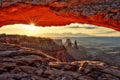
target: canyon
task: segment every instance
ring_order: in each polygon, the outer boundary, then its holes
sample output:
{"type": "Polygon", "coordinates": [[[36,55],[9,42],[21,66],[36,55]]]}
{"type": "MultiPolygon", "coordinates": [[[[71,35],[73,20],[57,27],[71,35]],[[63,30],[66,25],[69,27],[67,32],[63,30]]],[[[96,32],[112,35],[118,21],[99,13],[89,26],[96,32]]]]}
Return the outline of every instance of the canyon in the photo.
{"type": "MultiPolygon", "coordinates": [[[[95,48],[83,47],[85,46],[78,45],[76,40],[72,44],[71,39],[67,39],[64,45],[61,39],[54,39],[39,37],[35,37],[23,35],[12,35],[0,34],[0,80],[120,80],[120,58],[119,47],[115,48],[116,49],[111,48],[109,48],[114,50],[112,54],[110,50],[109,52],[108,46],[103,48],[107,51],[108,49],[108,54],[103,53],[102,51],[95,48]],[[116,51],[115,53],[114,51],[115,49],[116,51]]],[[[90,24],[95,25],[100,27],[104,27],[111,28],[115,30],[120,31],[120,0],[0,0],[0,27],[7,25],[14,24],[34,24],[34,25],[39,27],[40,26],[44,27],[49,26],[58,26],[56,27],[72,24],[70,23],[90,24]]]]}
{"type": "Polygon", "coordinates": [[[63,46],[62,41],[63,40],[53,40],[49,38],[34,37],[25,36],[15,35],[11,35],[1,34],[0,37],[0,42],[3,43],[7,43],[21,46],[22,47],[30,48],[33,49],[41,51],[51,56],[52,56],[60,61],[64,62],[68,62],[69,58],[71,58],[71,57],[67,52],[66,48],[63,46]]]}
{"type": "Polygon", "coordinates": [[[88,60],[83,61],[65,62],[60,62],[56,59],[48,55],[47,54],[37,50],[29,48],[18,46],[20,45],[16,45],[8,43],[0,43],[0,80],[107,80],[120,80],[120,69],[116,67],[110,66],[102,62],[98,61],[86,61],[88,60]]]}
{"type": "Polygon", "coordinates": [[[111,28],[119,31],[120,29],[120,0],[12,0],[10,1],[6,0],[2,0],[1,4],[0,13],[0,18],[1,16],[0,22],[0,26],[12,24],[29,24],[33,23],[37,26],[53,26],[67,25],[71,23],[75,23],[90,24],[111,28]]]}
{"type": "MultiPolygon", "coordinates": [[[[96,61],[96,60],[104,62],[112,66],[115,66],[120,67],[120,63],[119,58],[120,54],[119,49],[119,45],[115,47],[114,45],[113,49],[111,45],[114,43],[109,43],[109,47],[107,46],[106,48],[104,45],[100,47],[97,47],[104,43],[100,43],[96,42],[95,37],[94,40],[96,43],[90,43],[93,44],[97,44],[93,47],[94,46],[84,47],[84,45],[78,45],[78,42],[73,40],[72,39],[74,38],[69,39],[71,38],[66,38],[66,41],[64,42],[63,43],[62,39],[53,39],[41,37],[34,37],[22,35],[13,35],[1,34],[0,37],[0,43],[12,44],[15,45],[23,47],[37,50],[42,52],[57,59],[57,61],[66,62],[78,61],[87,60],[92,60],[96,61]],[[103,47],[103,51],[102,49],[103,47]]],[[[80,41],[82,41],[82,38],[79,39],[75,38],[76,39],[80,41]]],[[[91,38],[87,39],[87,40],[91,40],[89,39],[91,38]]],[[[87,45],[87,42],[83,42],[86,43],[87,45]]],[[[119,44],[119,43],[120,42],[116,43],[119,44]]],[[[116,39],[118,39],[117,37],[116,39]]]]}

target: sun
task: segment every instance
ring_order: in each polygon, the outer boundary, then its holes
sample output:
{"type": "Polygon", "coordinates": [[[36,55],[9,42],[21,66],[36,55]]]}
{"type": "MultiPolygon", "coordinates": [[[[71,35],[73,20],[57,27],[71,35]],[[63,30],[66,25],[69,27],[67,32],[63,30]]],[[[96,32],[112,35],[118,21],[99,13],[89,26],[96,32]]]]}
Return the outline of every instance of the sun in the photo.
{"type": "Polygon", "coordinates": [[[35,23],[30,23],[31,26],[35,26],[35,23]]]}
{"type": "Polygon", "coordinates": [[[34,26],[30,26],[29,29],[32,30],[36,30],[36,27],[34,26]]]}
{"type": "Polygon", "coordinates": [[[37,27],[36,27],[34,23],[32,23],[30,24],[28,29],[31,30],[36,30],[37,27]]]}

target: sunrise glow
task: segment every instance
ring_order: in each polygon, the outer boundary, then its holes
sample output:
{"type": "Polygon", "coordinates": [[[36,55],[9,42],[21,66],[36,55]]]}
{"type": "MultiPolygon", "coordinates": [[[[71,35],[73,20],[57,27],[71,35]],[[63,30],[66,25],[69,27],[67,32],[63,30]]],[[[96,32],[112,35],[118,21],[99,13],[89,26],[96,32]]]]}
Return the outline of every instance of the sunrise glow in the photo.
{"type": "Polygon", "coordinates": [[[61,26],[48,26],[44,27],[40,26],[35,26],[35,24],[33,23],[29,24],[31,25],[21,24],[7,25],[0,28],[0,34],[4,33],[9,34],[18,34],[23,35],[34,36],[49,37],[55,37],[59,35],[60,37],[60,35],[71,36],[73,35],[82,36],[80,35],[85,36],[83,35],[88,36],[120,36],[120,32],[118,31],[116,31],[112,29],[101,27],[96,26],[87,24],[83,24],[73,23],[69,25],[61,26]]]}
{"type": "Polygon", "coordinates": [[[30,23],[31,26],[35,26],[35,23],[30,23]]]}
{"type": "Polygon", "coordinates": [[[37,29],[37,27],[33,25],[28,26],[29,28],[28,29],[32,31],[37,29]]]}

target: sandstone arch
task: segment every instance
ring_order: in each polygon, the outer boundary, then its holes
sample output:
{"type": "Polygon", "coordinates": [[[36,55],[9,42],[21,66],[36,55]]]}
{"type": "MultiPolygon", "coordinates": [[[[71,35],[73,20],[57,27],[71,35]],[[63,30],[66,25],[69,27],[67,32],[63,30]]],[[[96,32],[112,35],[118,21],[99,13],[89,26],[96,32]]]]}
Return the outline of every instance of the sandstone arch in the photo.
{"type": "Polygon", "coordinates": [[[11,2],[7,0],[2,0],[4,1],[2,4],[2,8],[0,8],[0,26],[11,24],[22,23],[27,24],[34,23],[37,25],[43,26],[47,26],[56,25],[54,26],[60,25],[64,25],[76,22],[78,23],[82,23],[93,24],[95,25],[107,27],[120,31],[120,0],[22,0],[22,3],[21,0],[12,0],[11,2]]]}

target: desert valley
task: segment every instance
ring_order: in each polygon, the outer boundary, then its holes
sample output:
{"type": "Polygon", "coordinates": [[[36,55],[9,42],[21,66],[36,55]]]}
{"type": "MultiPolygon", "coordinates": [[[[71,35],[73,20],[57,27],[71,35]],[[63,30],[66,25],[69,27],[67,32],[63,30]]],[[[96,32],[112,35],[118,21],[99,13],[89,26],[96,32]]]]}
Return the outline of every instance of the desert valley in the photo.
{"type": "Polygon", "coordinates": [[[78,45],[77,41],[76,40],[73,44],[71,40],[72,39],[66,39],[65,43],[62,42],[62,39],[54,39],[38,37],[31,37],[23,35],[11,35],[1,34],[0,37],[0,66],[1,64],[0,73],[0,80],[47,80],[114,80],[119,80],[120,78],[120,72],[119,68],[120,64],[119,65],[120,52],[116,53],[110,53],[110,51],[106,52],[102,51],[98,49],[92,48],[88,48],[78,45]]]}
{"type": "Polygon", "coordinates": [[[120,80],[120,0],[0,0],[0,80],[120,80]]]}

